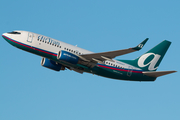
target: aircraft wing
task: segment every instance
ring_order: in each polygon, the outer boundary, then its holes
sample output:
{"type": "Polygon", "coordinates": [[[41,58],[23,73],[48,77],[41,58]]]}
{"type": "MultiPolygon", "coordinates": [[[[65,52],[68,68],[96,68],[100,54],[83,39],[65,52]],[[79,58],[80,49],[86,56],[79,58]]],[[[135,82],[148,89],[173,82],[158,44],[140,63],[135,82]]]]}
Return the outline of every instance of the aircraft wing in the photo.
{"type": "Polygon", "coordinates": [[[86,60],[87,61],[93,61],[91,60],[98,62],[105,61],[103,60],[108,60],[112,61],[112,58],[116,58],[114,57],[126,54],[133,52],[138,51],[143,47],[148,40],[148,38],[145,39],[145,40],[140,43],[140,44],[135,47],[132,48],[119,50],[106,52],[97,53],[87,54],[81,55],[82,59],[86,60]]]}

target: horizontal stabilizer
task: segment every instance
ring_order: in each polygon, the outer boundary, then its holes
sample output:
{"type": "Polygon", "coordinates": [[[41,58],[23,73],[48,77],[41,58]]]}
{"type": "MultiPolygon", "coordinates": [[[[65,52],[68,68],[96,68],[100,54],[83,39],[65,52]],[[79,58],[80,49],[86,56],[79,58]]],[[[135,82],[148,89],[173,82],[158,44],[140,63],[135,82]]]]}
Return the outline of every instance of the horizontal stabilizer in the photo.
{"type": "Polygon", "coordinates": [[[168,74],[173,73],[178,71],[154,71],[152,72],[143,72],[143,74],[148,76],[151,77],[158,77],[168,74]]]}

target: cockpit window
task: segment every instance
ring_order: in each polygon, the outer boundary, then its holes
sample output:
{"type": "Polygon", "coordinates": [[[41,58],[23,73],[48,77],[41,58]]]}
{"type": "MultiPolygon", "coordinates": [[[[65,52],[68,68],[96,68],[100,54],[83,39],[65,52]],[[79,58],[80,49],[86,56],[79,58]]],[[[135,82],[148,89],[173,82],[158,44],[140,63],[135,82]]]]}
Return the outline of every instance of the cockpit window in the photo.
{"type": "Polygon", "coordinates": [[[11,32],[7,32],[10,34],[22,34],[19,32],[13,31],[11,32]]]}

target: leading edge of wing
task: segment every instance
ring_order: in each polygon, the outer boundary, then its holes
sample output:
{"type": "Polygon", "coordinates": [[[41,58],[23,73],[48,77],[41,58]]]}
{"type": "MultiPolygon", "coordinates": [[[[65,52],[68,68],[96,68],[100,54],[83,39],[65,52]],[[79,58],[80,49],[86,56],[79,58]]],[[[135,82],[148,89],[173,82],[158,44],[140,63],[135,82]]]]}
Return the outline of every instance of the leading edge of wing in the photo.
{"type": "Polygon", "coordinates": [[[126,54],[133,52],[138,51],[141,49],[142,49],[142,48],[148,40],[150,38],[147,38],[144,40],[139,44],[135,47],[132,48],[119,50],[113,51],[104,52],[98,53],[87,54],[81,55],[80,56],[88,60],[93,61],[91,60],[95,61],[97,60],[98,62],[98,60],[102,61],[107,60],[111,60],[111,59],[116,57],[117,56],[123,55],[126,54]]]}

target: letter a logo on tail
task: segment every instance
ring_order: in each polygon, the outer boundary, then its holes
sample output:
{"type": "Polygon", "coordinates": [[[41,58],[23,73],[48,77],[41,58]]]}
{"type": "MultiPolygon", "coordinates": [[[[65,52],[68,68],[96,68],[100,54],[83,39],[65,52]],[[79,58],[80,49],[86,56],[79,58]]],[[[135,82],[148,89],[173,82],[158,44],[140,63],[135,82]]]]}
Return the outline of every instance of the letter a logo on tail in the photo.
{"type": "Polygon", "coordinates": [[[138,62],[136,63],[138,67],[145,71],[156,71],[159,65],[168,49],[171,43],[170,41],[165,40],[163,41],[151,49],[141,56],[135,60],[134,61],[134,62],[138,62]]]}
{"type": "MultiPolygon", "coordinates": [[[[145,53],[139,57],[133,60],[121,60],[121,61],[129,64],[135,67],[139,68],[144,71],[156,71],[162,60],[169,47],[171,43],[170,41],[165,40],[163,41],[145,53]]],[[[139,49],[141,46],[142,45],[139,45],[139,49]]]]}
{"type": "Polygon", "coordinates": [[[139,58],[138,62],[138,66],[141,67],[145,67],[149,65],[148,70],[155,70],[159,67],[158,66],[155,68],[156,63],[157,63],[161,56],[161,55],[156,54],[152,53],[148,53],[143,55],[139,58]],[[153,56],[153,59],[148,58],[151,56],[153,56]],[[147,61],[149,62],[145,64],[145,61],[147,61]]]}

